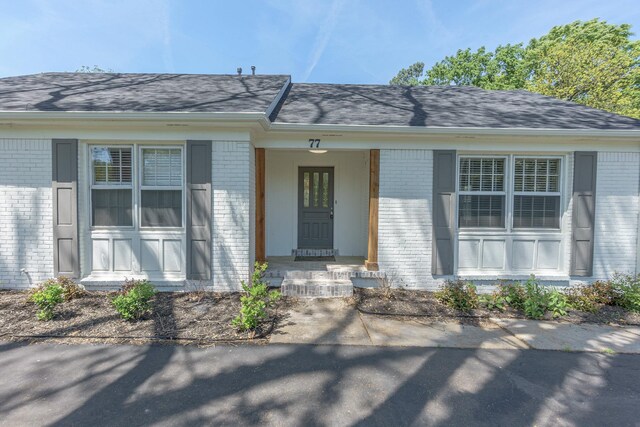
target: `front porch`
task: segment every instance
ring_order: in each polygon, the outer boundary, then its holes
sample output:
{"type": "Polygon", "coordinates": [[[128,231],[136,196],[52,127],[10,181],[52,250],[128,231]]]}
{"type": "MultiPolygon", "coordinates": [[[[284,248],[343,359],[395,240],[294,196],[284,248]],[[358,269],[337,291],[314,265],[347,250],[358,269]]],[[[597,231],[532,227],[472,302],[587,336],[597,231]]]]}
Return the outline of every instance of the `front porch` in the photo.
{"type": "Polygon", "coordinates": [[[379,150],[333,150],[320,154],[311,153],[307,150],[275,149],[256,148],[255,164],[256,176],[256,218],[255,223],[256,261],[269,261],[268,277],[274,286],[283,286],[284,291],[292,281],[313,280],[350,282],[350,287],[361,284],[372,286],[372,282],[385,276],[377,272],[379,150]],[[295,261],[294,255],[303,251],[315,251],[323,255],[335,255],[335,261],[295,261]]]}

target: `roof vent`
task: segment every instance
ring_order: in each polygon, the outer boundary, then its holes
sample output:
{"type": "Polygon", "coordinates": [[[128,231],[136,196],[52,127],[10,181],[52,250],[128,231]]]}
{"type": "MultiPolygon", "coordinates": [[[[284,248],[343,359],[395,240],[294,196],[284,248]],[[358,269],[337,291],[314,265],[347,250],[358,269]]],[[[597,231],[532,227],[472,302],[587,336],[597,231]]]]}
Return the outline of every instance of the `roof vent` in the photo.
{"type": "Polygon", "coordinates": [[[253,65],[251,67],[252,75],[255,75],[256,67],[257,66],[253,65]]]}
{"type": "Polygon", "coordinates": [[[240,75],[242,74],[242,69],[243,68],[239,67],[237,69],[237,74],[240,75]]]}

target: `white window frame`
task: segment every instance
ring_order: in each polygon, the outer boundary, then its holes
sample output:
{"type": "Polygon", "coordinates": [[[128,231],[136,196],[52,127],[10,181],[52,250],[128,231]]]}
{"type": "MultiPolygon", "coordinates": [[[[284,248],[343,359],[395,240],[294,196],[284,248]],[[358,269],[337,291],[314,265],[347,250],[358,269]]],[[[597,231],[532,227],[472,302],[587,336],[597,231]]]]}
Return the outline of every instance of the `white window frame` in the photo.
{"type": "Polygon", "coordinates": [[[139,163],[137,163],[137,174],[138,178],[137,197],[138,203],[136,207],[138,222],[138,227],[142,230],[180,230],[185,228],[186,220],[185,216],[186,210],[186,159],[184,146],[178,145],[156,145],[138,144],[138,153],[139,163]],[[181,225],[176,227],[142,226],[141,204],[142,190],[171,191],[181,191],[181,225]],[[145,186],[143,183],[143,149],[162,149],[166,150],[176,149],[180,150],[182,173],[181,186],[145,186]]]}
{"type": "Polygon", "coordinates": [[[88,212],[89,218],[89,224],[92,229],[114,229],[131,230],[136,228],[136,218],[135,211],[136,202],[135,179],[136,151],[134,145],[130,144],[92,144],[88,146],[89,176],[90,183],[88,196],[89,204],[89,208],[88,212]],[[114,226],[94,225],[93,220],[93,189],[102,190],[113,190],[130,189],[132,201],[132,224],[129,226],[114,226]],[[120,185],[96,184],[94,180],[93,148],[112,148],[116,149],[127,148],[131,149],[131,181],[128,185],[118,184],[120,185]]]}
{"type": "Polygon", "coordinates": [[[457,193],[455,223],[456,229],[463,232],[506,231],[509,227],[509,200],[508,191],[510,187],[509,164],[509,155],[476,154],[462,155],[457,156],[456,171],[456,189],[457,193]],[[460,196],[467,196],[465,195],[480,196],[505,196],[504,205],[504,227],[460,227],[459,221],[460,205],[460,196]],[[463,159],[504,159],[504,170],[503,191],[464,191],[460,190],[460,177],[461,163],[463,159]]]}
{"type": "Polygon", "coordinates": [[[515,184],[515,167],[516,159],[528,159],[555,160],[559,160],[558,185],[558,192],[532,192],[516,191],[511,185],[510,189],[511,193],[510,198],[509,215],[510,213],[509,231],[517,233],[521,231],[526,232],[562,232],[562,216],[564,200],[564,184],[565,164],[563,156],[543,155],[537,155],[533,154],[525,155],[514,154],[510,156],[511,160],[510,174],[515,184]],[[559,196],[558,228],[528,227],[514,228],[513,223],[514,219],[513,216],[515,200],[515,196],[559,196]]]}
{"type": "Polygon", "coordinates": [[[456,190],[457,194],[455,214],[455,227],[458,234],[504,233],[508,234],[529,233],[563,233],[563,213],[567,196],[565,186],[566,169],[567,165],[566,156],[562,155],[534,154],[493,154],[463,153],[457,155],[456,170],[456,190]],[[492,159],[505,158],[504,194],[506,198],[505,203],[505,227],[459,227],[459,199],[461,195],[499,195],[501,192],[471,191],[460,191],[460,172],[461,160],[466,158],[485,158],[492,159]],[[514,195],[545,196],[560,196],[559,228],[513,228],[514,195]],[[544,159],[559,159],[558,192],[516,192],[514,188],[515,174],[515,158],[544,159]]]}
{"type": "Polygon", "coordinates": [[[88,205],[88,222],[90,230],[131,231],[141,231],[174,232],[184,230],[186,226],[186,150],[185,145],[179,145],[174,142],[166,145],[160,144],[131,143],[131,142],[121,144],[115,143],[96,143],[87,144],[88,150],[87,158],[89,186],[87,195],[88,205]],[[149,190],[182,190],[181,198],[182,220],[181,226],[175,227],[145,227],[141,226],[140,204],[142,185],[142,177],[143,169],[140,163],[142,159],[142,152],[143,148],[162,149],[177,149],[181,150],[182,178],[182,185],[169,187],[159,186],[144,186],[149,190]],[[93,224],[92,205],[92,190],[95,189],[132,189],[132,226],[97,226],[93,224]],[[117,185],[107,185],[94,184],[92,148],[132,148],[132,179],[131,186],[117,185]]]}

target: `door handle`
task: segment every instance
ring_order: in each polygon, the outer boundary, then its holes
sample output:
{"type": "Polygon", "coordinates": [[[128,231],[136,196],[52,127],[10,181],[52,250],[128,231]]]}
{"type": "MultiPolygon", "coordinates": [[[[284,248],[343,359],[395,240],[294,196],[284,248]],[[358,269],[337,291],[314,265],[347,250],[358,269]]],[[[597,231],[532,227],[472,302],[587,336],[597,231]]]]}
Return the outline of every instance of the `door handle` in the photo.
{"type": "Polygon", "coordinates": [[[334,217],[334,212],[333,207],[330,212],[330,219],[333,219],[334,217]]]}

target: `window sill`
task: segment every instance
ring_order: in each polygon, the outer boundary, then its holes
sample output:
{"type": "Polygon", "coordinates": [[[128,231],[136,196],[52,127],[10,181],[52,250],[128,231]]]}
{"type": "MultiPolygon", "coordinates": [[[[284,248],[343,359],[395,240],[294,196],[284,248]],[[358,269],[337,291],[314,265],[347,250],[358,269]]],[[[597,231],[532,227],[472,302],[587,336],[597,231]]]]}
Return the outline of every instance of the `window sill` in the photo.
{"type": "Polygon", "coordinates": [[[495,235],[507,235],[511,236],[516,235],[560,235],[564,232],[560,229],[519,229],[515,230],[499,229],[485,228],[487,229],[470,229],[458,230],[458,236],[467,236],[486,235],[490,234],[495,235]]]}
{"type": "Polygon", "coordinates": [[[519,272],[515,271],[507,272],[506,271],[500,272],[495,271],[491,272],[481,272],[471,270],[473,271],[458,271],[456,277],[462,280],[479,280],[477,281],[488,280],[496,281],[501,280],[510,280],[527,281],[533,274],[538,281],[570,281],[570,276],[561,272],[537,271],[519,272]]]}

